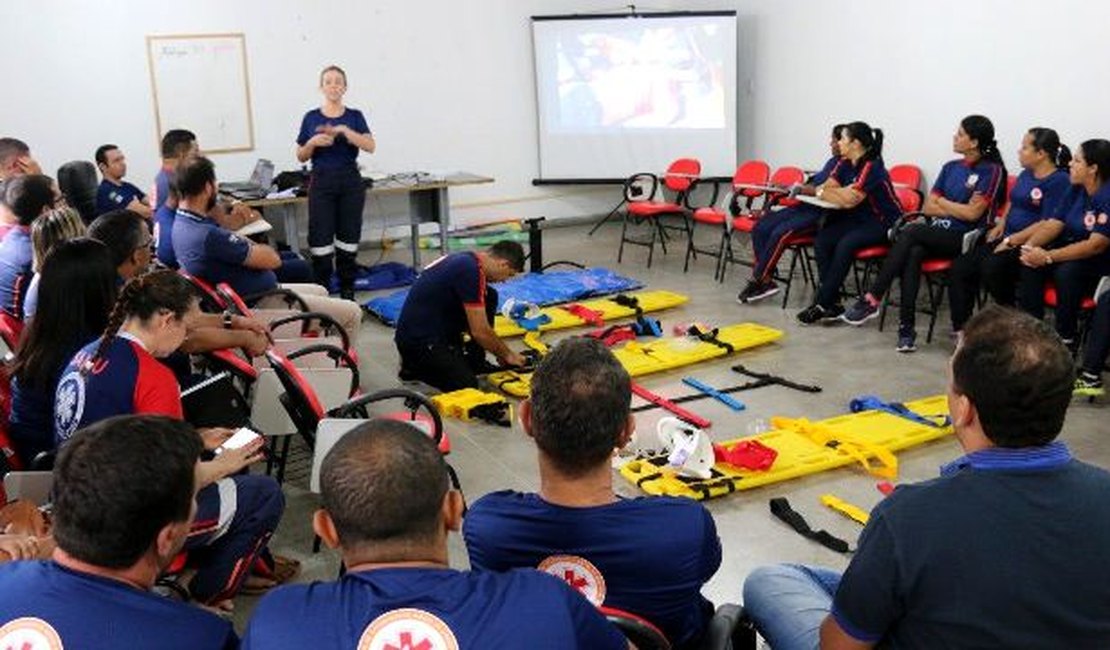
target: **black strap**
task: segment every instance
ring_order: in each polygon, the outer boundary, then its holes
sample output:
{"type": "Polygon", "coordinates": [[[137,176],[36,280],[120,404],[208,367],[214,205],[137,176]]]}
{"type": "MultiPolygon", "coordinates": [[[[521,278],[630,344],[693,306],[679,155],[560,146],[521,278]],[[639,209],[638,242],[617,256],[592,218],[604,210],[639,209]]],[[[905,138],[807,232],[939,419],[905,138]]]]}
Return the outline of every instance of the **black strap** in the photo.
{"type": "Polygon", "coordinates": [[[509,405],[505,402],[499,403],[476,405],[470,409],[470,415],[487,423],[507,427],[511,426],[511,421],[508,415],[509,409],[509,405]]]}
{"type": "Polygon", "coordinates": [[[701,332],[695,328],[694,331],[695,336],[700,340],[717,346],[722,348],[726,351],[726,355],[732,354],[735,350],[731,344],[722,341],[717,337],[718,331],[716,328],[708,332],[701,332]]]}
{"type": "Polygon", "coordinates": [[[630,308],[635,310],[635,313],[638,318],[644,314],[643,310],[639,303],[639,299],[636,297],[623,294],[619,294],[610,299],[614,302],[619,305],[630,308]]]}
{"type": "Polygon", "coordinates": [[[815,385],[811,385],[798,383],[779,376],[753,371],[740,364],[731,367],[731,369],[735,372],[751,377],[755,379],[764,381],[803,392],[814,393],[822,392],[822,387],[815,385]]]}
{"type": "Polygon", "coordinates": [[[836,537],[824,530],[814,531],[803,517],[792,508],[788,500],[784,497],[770,499],[769,505],[772,515],[784,522],[802,536],[814,541],[831,550],[840,553],[847,554],[851,552],[848,542],[836,537]]]}

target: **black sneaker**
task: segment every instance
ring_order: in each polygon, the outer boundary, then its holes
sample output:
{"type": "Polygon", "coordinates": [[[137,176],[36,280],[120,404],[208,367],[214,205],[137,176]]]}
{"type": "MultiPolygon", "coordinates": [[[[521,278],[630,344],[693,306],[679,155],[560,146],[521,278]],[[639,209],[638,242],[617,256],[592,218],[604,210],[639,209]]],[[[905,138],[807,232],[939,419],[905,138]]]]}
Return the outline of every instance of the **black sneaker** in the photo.
{"type": "Polygon", "coordinates": [[[753,279],[748,281],[746,285],[742,289],[737,296],[737,302],[742,304],[746,303],[750,300],[751,296],[758,292],[759,284],[756,280],[753,279]]]}
{"type": "Polygon", "coordinates": [[[912,353],[917,350],[915,342],[916,340],[916,332],[911,328],[899,327],[898,342],[895,350],[900,353],[912,353]]]}
{"type": "Polygon", "coordinates": [[[845,312],[845,308],[840,303],[836,303],[830,307],[823,308],[824,314],[820,320],[825,323],[839,321],[845,312]]]}
{"type": "Polygon", "coordinates": [[[779,292],[779,287],[775,282],[769,281],[762,283],[752,280],[745,287],[738,296],[739,303],[751,303],[771,296],[779,292]]]}
{"type": "Polygon", "coordinates": [[[815,324],[824,320],[827,318],[828,313],[821,305],[815,304],[796,314],[796,319],[801,325],[806,326],[815,324]]]}

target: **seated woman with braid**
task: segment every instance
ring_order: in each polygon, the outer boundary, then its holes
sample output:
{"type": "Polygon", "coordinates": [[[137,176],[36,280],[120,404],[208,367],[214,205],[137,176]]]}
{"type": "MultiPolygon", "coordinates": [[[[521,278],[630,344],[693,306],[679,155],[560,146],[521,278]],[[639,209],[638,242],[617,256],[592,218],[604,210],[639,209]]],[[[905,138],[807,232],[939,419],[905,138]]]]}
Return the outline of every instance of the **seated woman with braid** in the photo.
{"type": "MultiPolygon", "coordinates": [[[[176,351],[186,338],[186,322],[197,310],[197,299],[189,282],[172,271],[162,270],[135,277],[124,286],[101,337],[79,350],[63,373],[56,392],[54,424],[57,445],[64,445],[77,430],[116,415],[143,414],[183,418],[181,395],[174,373],[157,360],[176,351]]],[[[225,450],[212,460],[199,464],[197,514],[184,549],[198,562],[189,589],[194,600],[227,610],[276,527],[284,508],[284,498],[277,483],[271,477],[239,473],[264,457],[261,439],[240,448],[225,450]]],[[[233,433],[228,429],[200,430],[205,448],[213,451],[233,433]]]]}

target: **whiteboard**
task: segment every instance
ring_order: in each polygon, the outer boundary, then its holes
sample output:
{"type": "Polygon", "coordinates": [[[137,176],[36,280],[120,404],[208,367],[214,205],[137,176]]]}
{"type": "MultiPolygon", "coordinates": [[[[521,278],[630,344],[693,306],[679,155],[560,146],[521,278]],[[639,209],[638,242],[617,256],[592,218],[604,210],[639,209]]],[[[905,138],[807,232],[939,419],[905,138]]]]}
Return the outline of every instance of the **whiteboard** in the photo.
{"type": "Polygon", "coordinates": [[[177,128],[187,129],[196,134],[198,142],[205,153],[244,151],[254,149],[253,126],[245,42],[245,35],[240,34],[211,34],[147,36],[147,50],[159,142],[165,131],[177,128]]]}

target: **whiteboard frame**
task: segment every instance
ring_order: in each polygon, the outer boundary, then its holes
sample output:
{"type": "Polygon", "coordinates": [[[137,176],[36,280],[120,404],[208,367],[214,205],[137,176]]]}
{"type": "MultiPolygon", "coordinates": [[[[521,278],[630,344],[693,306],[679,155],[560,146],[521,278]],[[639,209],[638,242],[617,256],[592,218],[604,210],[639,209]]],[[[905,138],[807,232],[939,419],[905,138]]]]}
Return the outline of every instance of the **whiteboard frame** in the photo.
{"type": "Polygon", "coordinates": [[[153,53],[155,44],[159,41],[168,41],[198,39],[238,39],[243,73],[246,107],[247,129],[247,146],[219,149],[203,149],[203,154],[214,154],[253,151],[255,146],[252,100],[245,34],[240,33],[182,34],[169,34],[147,35],[145,39],[156,126],[156,137],[157,147],[160,151],[161,139],[163,135],[162,116],[159,100],[157,78],[153,53]]]}

